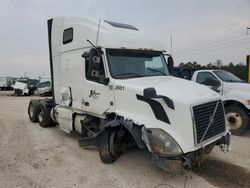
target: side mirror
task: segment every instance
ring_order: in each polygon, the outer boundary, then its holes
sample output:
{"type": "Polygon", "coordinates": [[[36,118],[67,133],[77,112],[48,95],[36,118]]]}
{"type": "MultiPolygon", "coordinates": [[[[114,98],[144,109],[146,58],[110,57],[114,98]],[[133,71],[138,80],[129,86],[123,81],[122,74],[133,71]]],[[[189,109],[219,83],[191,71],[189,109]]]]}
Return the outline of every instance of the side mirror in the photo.
{"type": "Polygon", "coordinates": [[[82,57],[85,58],[85,61],[88,66],[88,75],[95,78],[98,78],[100,73],[99,72],[100,68],[100,64],[102,63],[101,55],[102,53],[101,48],[93,48],[91,49],[89,50],[91,51],[85,52],[82,54],[82,57]]]}
{"type": "Polygon", "coordinates": [[[92,59],[93,63],[94,64],[100,64],[101,60],[102,59],[98,56],[93,56],[93,61],[92,59]]]}
{"type": "Polygon", "coordinates": [[[214,82],[212,86],[218,87],[221,86],[221,82],[218,80],[214,80],[214,82]]]}
{"type": "Polygon", "coordinates": [[[110,81],[110,79],[109,78],[105,78],[104,83],[102,84],[107,85],[108,85],[110,81]]]}
{"type": "Polygon", "coordinates": [[[101,61],[101,57],[95,56],[94,55],[91,61],[92,63],[92,73],[91,73],[93,77],[99,77],[99,66],[101,61]]]}
{"type": "Polygon", "coordinates": [[[220,91],[220,89],[219,89],[221,85],[221,82],[219,80],[215,80],[211,88],[213,91],[214,89],[214,91],[219,93],[220,91]]]}
{"type": "Polygon", "coordinates": [[[82,55],[82,57],[86,59],[90,57],[90,52],[84,52],[82,55]]]}
{"type": "Polygon", "coordinates": [[[172,56],[170,55],[169,54],[167,61],[168,59],[168,65],[167,65],[169,72],[170,73],[171,73],[174,65],[174,61],[172,56]]]}
{"type": "Polygon", "coordinates": [[[207,78],[204,82],[205,85],[215,87],[219,87],[221,85],[220,81],[215,79],[209,78],[207,78]]]}

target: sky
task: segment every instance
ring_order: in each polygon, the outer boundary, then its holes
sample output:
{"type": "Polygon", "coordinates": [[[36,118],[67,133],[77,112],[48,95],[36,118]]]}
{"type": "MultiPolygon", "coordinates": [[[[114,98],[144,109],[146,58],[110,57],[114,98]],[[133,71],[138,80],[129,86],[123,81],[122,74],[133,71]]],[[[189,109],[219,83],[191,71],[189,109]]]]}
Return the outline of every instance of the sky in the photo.
{"type": "Polygon", "coordinates": [[[170,53],[170,36],[172,36],[172,54],[174,58],[176,67],[181,62],[187,63],[195,61],[201,64],[206,64],[220,59],[225,64],[230,62],[237,63],[246,61],[246,55],[250,55],[250,28],[247,36],[247,27],[250,27],[250,0],[156,0],[70,0],[0,0],[0,16],[1,20],[0,41],[0,76],[28,76],[32,78],[50,74],[47,32],[47,19],[59,16],[71,16],[90,17],[114,21],[133,25],[149,34],[149,36],[157,39],[164,43],[166,48],[170,53]]]}

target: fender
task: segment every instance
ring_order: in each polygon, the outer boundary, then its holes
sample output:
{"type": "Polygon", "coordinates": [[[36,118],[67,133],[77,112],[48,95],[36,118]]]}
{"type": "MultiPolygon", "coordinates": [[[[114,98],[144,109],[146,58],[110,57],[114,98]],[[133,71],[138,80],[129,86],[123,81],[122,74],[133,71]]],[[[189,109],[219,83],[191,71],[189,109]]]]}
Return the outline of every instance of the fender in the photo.
{"type": "Polygon", "coordinates": [[[122,117],[118,117],[116,116],[114,120],[110,121],[103,126],[106,128],[111,127],[124,126],[129,132],[131,134],[137,145],[140,149],[144,149],[146,146],[142,139],[142,127],[144,126],[139,126],[135,124],[134,124],[132,120],[126,120],[122,117]]]}

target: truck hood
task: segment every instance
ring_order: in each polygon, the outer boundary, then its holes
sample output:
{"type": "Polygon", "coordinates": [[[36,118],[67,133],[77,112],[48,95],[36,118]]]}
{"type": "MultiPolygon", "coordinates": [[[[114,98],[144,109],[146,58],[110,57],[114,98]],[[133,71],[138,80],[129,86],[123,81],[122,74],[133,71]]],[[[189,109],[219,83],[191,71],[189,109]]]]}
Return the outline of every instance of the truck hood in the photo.
{"type": "MultiPolygon", "coordinates": [[[[207,87],[187,80],[169,76],[157,76],[151,77],[133,78],[125,80],[112,80],[111,84],[111,88],[114,89],[114,99],[115,101],[114,110],[116,114],[132,121],[139,125],[144,125],[145,128],[153,128],[162,129],[174,138],[181,147],[184,153],[187,152],[193,151],[197,148],[194,145],[194,134],[194,132],[191,106],[195,106],[218,100],[221,100],[221,96],[207,87]],[[173,108],[160,98],[149,100],[145,97],[143,97],[145,88],[154,88],[158,96],[164,96],[172,101],[174,106],[173,108]],[[152,101],[156,101],[159,103],[152,103],[152,101]]],[[[211,142],[215,140],[211,140],[211,142]]]]}
{"type": "Polygon", "coordinates": [[[22,89],[20,90],[26,89],[24,88],[28,85],[27,84],[20,82],[16,81],[14,85],[13,86],[14,89],[22,89]]]}
{"type": "Polygon", "coordinates": [[[172,99],[173,100],[182,100],[186,102],[193,103],[205,102],[203,101],[206,100],[210,100],[210,98],[214,98],[215,96],[219,97],[219,94],[218,94],[212,90],[207,87],[187,80],[174,77],[170,76],[158,76],[156,77],[147,77],[124,80],[122,80],[120,84],[125,86],[123,87],[129,87],[140,88],[141,91],[146,88],[153,87],[156,89],[157,95],[163,95],[168,97],[172,99]]]}
{"type": "Polygon", "coordinates": [[[232,100],[237,101],[245,105],[246,108],[250,109],[250,106],[247,101],[250,100],[250,84],[246,83],[228,83],[224,82],[223,85],[223,100],[232,100]]]}
{"type": "Polygon", "coordinates": [[[231,90],[240,90],[245,92],[246,91],[250,91],[250,84],[248,83],[232,83],[224,82],[224,89],[227,89],[228,91],[231,90]]]}

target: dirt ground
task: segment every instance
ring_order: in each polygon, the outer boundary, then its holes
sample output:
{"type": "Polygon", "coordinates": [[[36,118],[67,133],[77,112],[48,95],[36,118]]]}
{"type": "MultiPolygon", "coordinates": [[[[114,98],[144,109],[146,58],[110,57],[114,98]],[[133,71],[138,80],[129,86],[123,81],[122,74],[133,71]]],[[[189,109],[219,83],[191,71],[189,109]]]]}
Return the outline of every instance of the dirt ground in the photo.
{"type": "Polygon", "coordinates": [[[46,128],[41,128],[38,124],[30,123],[27,113],[27,108],[29,100],[35,97],[21,97],[11,96],[11,92],[0,91],[0,187],[6,188],[11,187],[57,187],[61,188],[72,187],[128,187],[171,188],[199,188],[220,187],[225,188],[250,187],[250,131],[244,137],[232,137],[232,151],[229,153],[223,153],[217,148],[206,158],[205,165],[200,169],[196,169],[192,171],[183,171],[179,169],[177,164],[173,162],[169,162],[169,171],[166,172],[159,169],[152,164],[146,151],[134,150],[124,154],[114,163],[110,165],[105,165],[100,161],[98,151],[94,149],[83,149],[78,146],[78,135],[74,134],[68,135],[56,127],[46,128]]]}

